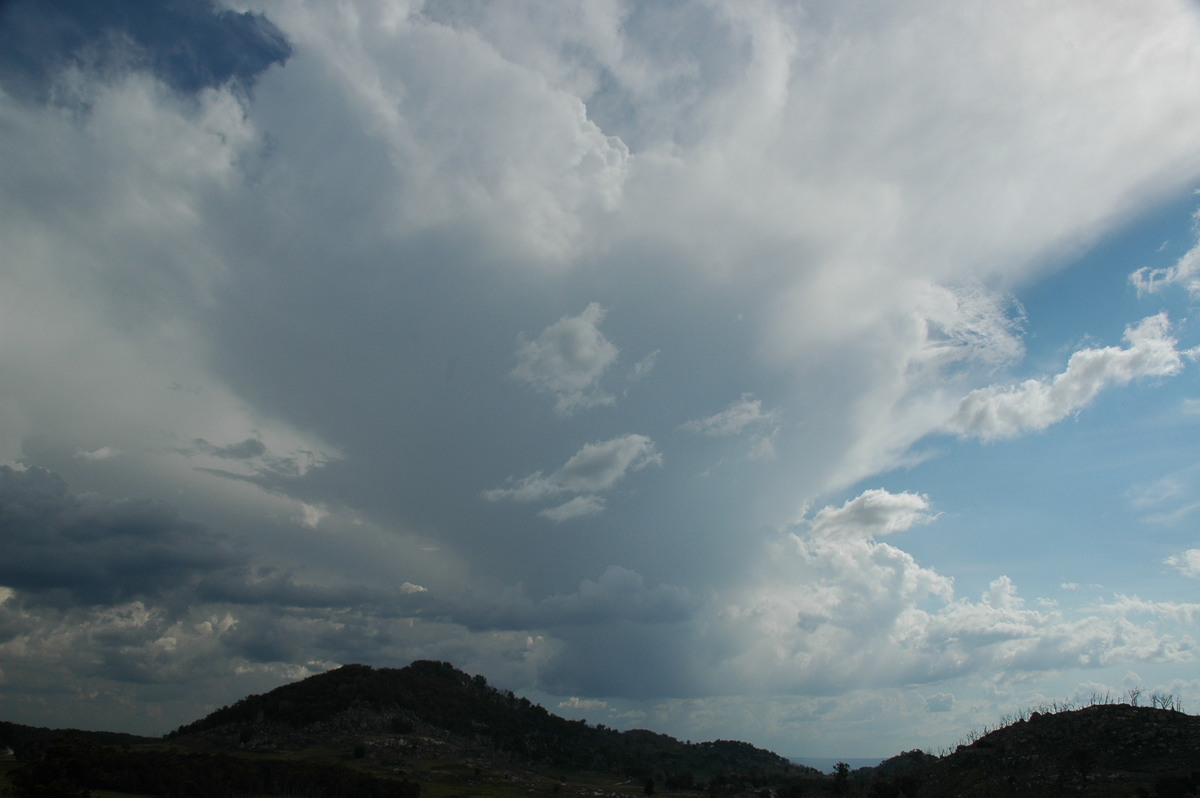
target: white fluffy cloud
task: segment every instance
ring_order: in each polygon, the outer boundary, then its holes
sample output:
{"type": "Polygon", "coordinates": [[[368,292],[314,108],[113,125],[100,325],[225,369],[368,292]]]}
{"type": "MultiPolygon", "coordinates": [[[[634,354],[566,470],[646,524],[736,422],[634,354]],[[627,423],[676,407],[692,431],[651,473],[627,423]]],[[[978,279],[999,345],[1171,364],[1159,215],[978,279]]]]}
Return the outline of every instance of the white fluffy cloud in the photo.
{"type": "Polygon", "coordinates": [[[1193,352],[1177,350],[1176,340],[1169,335],[1169,322],[1164,312],[1125,328],[1124,339],[1129,345],[1125,348],[1110,347],[1080,350],[1072,355],[1065,371],[1050,379],[1030,379],[1016,387],[995,386],[974,391],[963,398],[948,428],[962,436],[992,440],[1013,437],[1026,432],[1041,430],[1088,405],[1102,389],[1110,385],[1121,385],[1142,377],[1173,376],[1183,368],[1184,360],[1193,356],[1193,352]]]}
{"type": "Polygon", "coordinates": [[[818,511],[808,525],[812,535],[821,538],[874,538],[908,529],[917,524],[930,522],[934,517],[927,512],[929,508],[928,497],[908,492],[896,494],[880,489],[871,489],[837,508],[829,506],[818,511]]]}
{"type": "MultiPolygon", "coordinates": [[[[882,533],[903,531],[932,520],[925,497],[872,490],[838,507],[823,507],[771,550],[753,586],[719,610],[712,627],[720,629],[730,654],[714,667],[715,680],[751,680],[775,692],[812,693],[856,687],[940,683],[970,675],[978,678],[1004,672],[1010,675],[1074,667],[1099,667],[1120,662],[1168,662],[1191,659],[1195,645],[1178,627],[1192,622],[1197,605],[1151,602],[1125,596],[1068,615],[1063,610],[1027,608],[1012,579],[1002,575],[993,580],[978,600],[956,597],[952,579],[918,563],[910,554],[874,538],[882,533]]],[[[954,701],[933,701],[948,710],[954,701]]]]}

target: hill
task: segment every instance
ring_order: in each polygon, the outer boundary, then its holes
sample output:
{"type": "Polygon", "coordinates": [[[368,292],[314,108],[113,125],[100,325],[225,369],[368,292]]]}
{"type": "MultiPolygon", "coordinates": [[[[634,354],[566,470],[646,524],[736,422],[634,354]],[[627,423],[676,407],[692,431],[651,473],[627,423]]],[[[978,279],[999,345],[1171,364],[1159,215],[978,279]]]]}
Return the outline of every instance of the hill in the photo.
{"type": "Polygon", "coordinates": [[[522,697],[491,687],[483,676],[471,676],[444,662],[420,661],[399,669],[349,665],[261,694],[249,696],[169,734],[171,741],[204,741],[216,747],[258,750],[300,749],[316,744],[363,745],[366,754],[431,747],[457,750],[461,757],[481,761],[481,767],[496,767],[500,760],[539,767],[610,773],[642,782],[656,778],[661,786],[679,787],[732,785],[762,787],[817,771],[793,764],[783,757],[742,742],[722,740],[692,744],[646,730],[621,731],[559,717],[522,697]]]}
{"type": "Polygon", "coordinates": [[[20,761],[0,761],[0,794],[5,794],[5,773],[15,796],[82,795],[101,788],[109,794],[222,796],[255,795],[409,798],[515,798],[533,794],[633,798],[646,795],[794,798],[817,795],[942,798],[984,796],[1200,796],[1200,719],[1169,708],[1104,703],[1080,709],[1030,714],[940,757],[914,750],[851,773],[844,765],[831,777],[745,743],[722,740],[692,744],[646,730],[621,731],[557,717],[541,707],[442,662],[420,661],[398,669],[350,665],[238,701],[158,739],[94,732],[66,732],[0,723],[0,749],[12,746],[20,761]]]}
{"type": "Polygon", "coordinates": [[[872,795],[919,795],[923,798],[990,796],[1187,796],[1200,794],[1200,718],[1170,709],[1132,706],[1128,704],[1099,704],[1079,709],[1049,713],[1036,713],[985,735],[941,759],[912,751],[855,774],[857,782],[874,784],[872,795]]]}

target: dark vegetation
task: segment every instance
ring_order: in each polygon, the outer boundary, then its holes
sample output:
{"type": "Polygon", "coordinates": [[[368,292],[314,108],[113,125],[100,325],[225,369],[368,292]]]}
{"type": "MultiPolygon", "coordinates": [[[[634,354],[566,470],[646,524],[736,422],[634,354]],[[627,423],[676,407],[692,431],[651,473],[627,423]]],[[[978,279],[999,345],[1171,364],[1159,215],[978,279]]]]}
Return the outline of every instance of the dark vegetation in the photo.
{"type": "Polygon", "coordinates": [[[833,774],[823,774],[742,742],[722,741],[692,744],[646,730],[622,731],[561,718],[508,691],[500,691],[446,663],[422,661],[398,670],[351,665],[239,701],[158,739],[98,732],[60,731],[0,723],[0,749],[13,748],[17,760],[0,763],[0,791],[18,798],[41,796],[327,796],[334,798],[513,798],[517,796],[570,794],[617,798],[649,795],[796,798],[821,795],[941,798],[945,796],[1200,796],[1200,719],[1182,713],[1175,701],[1143,707],[1107,701],[1079,709],[1063,707],[1006,718],[1003,727],[973,735],[955,751],[940,756],[908,750],[874,767],[852,771],[841,763],[833,774]]]}

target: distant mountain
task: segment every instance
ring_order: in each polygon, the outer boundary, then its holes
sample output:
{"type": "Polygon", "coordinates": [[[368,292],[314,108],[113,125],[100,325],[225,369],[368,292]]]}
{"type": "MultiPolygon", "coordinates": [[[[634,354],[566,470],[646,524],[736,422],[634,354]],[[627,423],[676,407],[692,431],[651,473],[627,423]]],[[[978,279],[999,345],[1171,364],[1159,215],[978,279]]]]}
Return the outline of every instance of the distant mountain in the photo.
{"type": "Polygon", "coordinates": [[[490,687],[483,676],[471,676],[444,662],[418,661],[399,669],[347,665],[259,695],[252,695],[173,732],[168,739],[204,741],[213,746],[258,750],[295,749],[339,739],[348,742],[373,735],[406,735],[414,746],[423,738],[454,747],[465,756],[501,755],[513,761],[537,766],[618,774],[641,781],[658,778],[660,786],[689,788],[701,784],[764,787],[817,772],[747,743],[721,740],[694,744],[646,730],[621,731],[561,718],[522,697],[490,687]]]}

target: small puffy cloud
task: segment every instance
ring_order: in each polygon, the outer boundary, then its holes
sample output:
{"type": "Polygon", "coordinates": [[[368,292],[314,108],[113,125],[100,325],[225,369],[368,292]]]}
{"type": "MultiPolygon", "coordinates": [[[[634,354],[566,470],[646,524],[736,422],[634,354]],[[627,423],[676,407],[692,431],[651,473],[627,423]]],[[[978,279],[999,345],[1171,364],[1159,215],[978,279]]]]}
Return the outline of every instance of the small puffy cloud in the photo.
{"type": "Polygon", "coordinates": [[[1140,377],[1176,375],[1182,370],[1184,357],[1193,353],[1178,351],[1175,339],[1169,336],[1169,322],[1166,313],[1159,313],[1125,329],[1126,348],[1110,347],[1080,350],[1072,355],[1065,371],[1050,379],[1030,379],[1016,387],[994,386],[973,391],[963,398],[948,425],[949,429],[964,437],[975,437],[987,441],[1014,437],[1026,432],[1042,430],[1088,405],[1101,390],[1110,385],[1122,385],[1140,377]]]}
{"type": "Polygon", "coordinates": [[[848,501],[838,508],[828,506],[817,512],[809,525],[813,536],[821,538],[866,539],[906,530],[917,524],[929,523],[936,517],[928,512],[930,504],[927,496],[910,492],[894,493],[881,489],[871,489],[848,501]]]}
{"type": "Polygon", "coordinates": [[[1174,568],[1184,575],[1193,578],[1200,578],[1200,549],[1190,549],[1182,553],[1166,558],[1165,563],[1174,568]]]}
{"type": "Polygon", "coordinates": [[[619,351],[615,345],[608,341],[598,327],[606,312],[598,303],[590,303],[579,316],[562,318],[545,329],[535,340],[520,340],[517,352],[518,363],[511,374],[531,386],[535,391],[553,396],[555,400],[554,410],[557,414],[566,416],[583,409],[613,403],[613,397],[600,391],[599,383],[605,371],[616,361],[619,351]]]}
{"type": "Polygon", "coordinates": [[[533,502],[570,494],[580,494],[564,504],[543,513],[547,517],[559,521],[599,512],[603,507],[602,501],[593,494],[610,489],[629,472],[640,470],[650,465],[661,465],[663,459],[650,437],[638,434],[630,434],[601,442],[587,444],[555,472],[548,474],[539,471],[519,479],[510,478],[505,486],[485,491],[483,496],[490,501],[509,500],[519,502],[533,502]]]}

